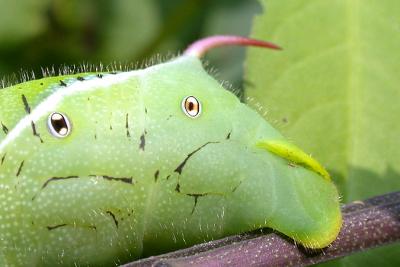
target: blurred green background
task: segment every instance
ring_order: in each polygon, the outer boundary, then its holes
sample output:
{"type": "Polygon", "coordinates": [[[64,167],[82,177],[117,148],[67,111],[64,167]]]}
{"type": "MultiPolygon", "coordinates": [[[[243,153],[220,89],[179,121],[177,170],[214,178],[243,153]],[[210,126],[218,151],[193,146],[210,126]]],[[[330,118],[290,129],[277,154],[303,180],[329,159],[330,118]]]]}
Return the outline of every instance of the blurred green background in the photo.
{"type": "MultiPolygon", "coordinates": [[[[14,1],[0,0],[0,70],[0,77],[18,76],[21,70],[32,71],[40,77],[42,67],[53,67],[57,70],[60,66],[87,63],[97,65],[101,62],[106,66],[115,62],[126,64],[142,62],[158,54],[166,56],[175,55],[180,52],[189,44],[200,37],[216,34],[231,34],[249,35],[253,16],[262,9],[256,0],[139,0],[83,0],[22,0],[14,1]]],[[[244,58],[244,48],[217,49],[206,57],[218,71],[217,77],[231,82],[235,88],[240,88],[242,83],[242,69],[244,58]]]]}

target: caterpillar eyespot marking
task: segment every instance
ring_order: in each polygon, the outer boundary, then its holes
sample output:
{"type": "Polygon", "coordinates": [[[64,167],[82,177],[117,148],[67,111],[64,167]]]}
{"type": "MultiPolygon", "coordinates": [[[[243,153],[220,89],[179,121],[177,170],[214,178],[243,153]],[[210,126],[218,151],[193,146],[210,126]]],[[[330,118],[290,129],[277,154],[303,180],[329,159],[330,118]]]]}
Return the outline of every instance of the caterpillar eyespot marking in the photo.
{"type": "Polygon", "coordinates": [[[58,112],[54,112],[49,115],[48,120],[48,128],[50,133],[54,136],[58,138],[64,138],[68,136],[71,132],[71,124],[67,116],[61,113],[58,112]]]}
{"type": "Polygon", "coordinates": [[[187,116],[191,118],[195,118],[199,116],[201,114],[202,108],[200,101],[195,97],[193,96],[186,96],[182,101],[181,106],[183,111],[187,116]]]}

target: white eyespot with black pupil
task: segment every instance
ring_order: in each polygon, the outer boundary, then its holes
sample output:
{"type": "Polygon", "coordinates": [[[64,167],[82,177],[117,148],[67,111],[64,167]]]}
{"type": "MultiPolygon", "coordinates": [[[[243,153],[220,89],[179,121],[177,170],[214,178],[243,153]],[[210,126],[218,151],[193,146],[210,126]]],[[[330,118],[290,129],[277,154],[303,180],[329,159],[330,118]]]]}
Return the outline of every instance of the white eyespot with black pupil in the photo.
{"type": "Polygon", "coordinates": [[[48,128],[51,134],[56,137],[61,138],[67,137],[70,134],[71,130],[71,125],[67,117],[63,114],[58,112],[53,112],[55,113],[50,114],[48,118],[48,128]]]}
{"type": "Polygon", "coordinates": [[[181,106],[184,113],[191,118],[195,118],[199,116],[201,112],[201,103],[193,96],[186,96],[182,101],[182,102],[181,106]]]}

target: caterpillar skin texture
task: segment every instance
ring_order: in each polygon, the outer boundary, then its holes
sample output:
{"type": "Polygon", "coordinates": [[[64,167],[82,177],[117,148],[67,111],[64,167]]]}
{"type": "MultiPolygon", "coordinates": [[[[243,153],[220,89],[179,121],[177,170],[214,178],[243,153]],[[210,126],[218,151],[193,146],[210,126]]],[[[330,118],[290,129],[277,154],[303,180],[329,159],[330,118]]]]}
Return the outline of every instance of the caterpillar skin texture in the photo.
{"type": "Polygon", "coordinates": [[[200,60],[193,56],[182,56],[168,62],[137,71],[98,75],[92,73],[48,78],[30,81],[0,90],[0,266],[35,266],[74,265],[109,266],[222,237],[264,227],[270,227],[285,234],[306,247],[313,248],[325,247],[336,238],[342,223],[337,190],[325,170],[314,160],[289,142],[257,113],[239,101],[235,95],[225,89],[204,70],[200,60]],[[48,118],[54,111],[63,114],[69,119],[71,133],[65,138],[57,138],[49,131],[48,118]],[[189,95],[195,97],[201,103],[201,114],[193,119],[182,111],[182,100],[189,95]]]}

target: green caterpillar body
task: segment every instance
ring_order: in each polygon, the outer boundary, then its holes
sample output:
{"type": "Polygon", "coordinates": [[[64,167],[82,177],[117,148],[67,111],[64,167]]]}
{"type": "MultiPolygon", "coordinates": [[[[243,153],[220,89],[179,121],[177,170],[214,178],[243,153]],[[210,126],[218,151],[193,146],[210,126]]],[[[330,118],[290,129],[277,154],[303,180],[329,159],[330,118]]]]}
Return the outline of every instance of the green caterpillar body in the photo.
{"type": "Polygon", "coordinates": [[[113,265],[237,233],[265,227],[276,229],[307,247],[318,248],[326,246],[336,238],[341,225],[338,193],[329,176],[319,164],[289,142],[260,116],[238,100],[236,96],[226,90],[204,70],[198,58],[188,55],[141,70],[111,74],[85,74],[54,77],[30,81],[0,90],[0,266],[113,265]]]}

